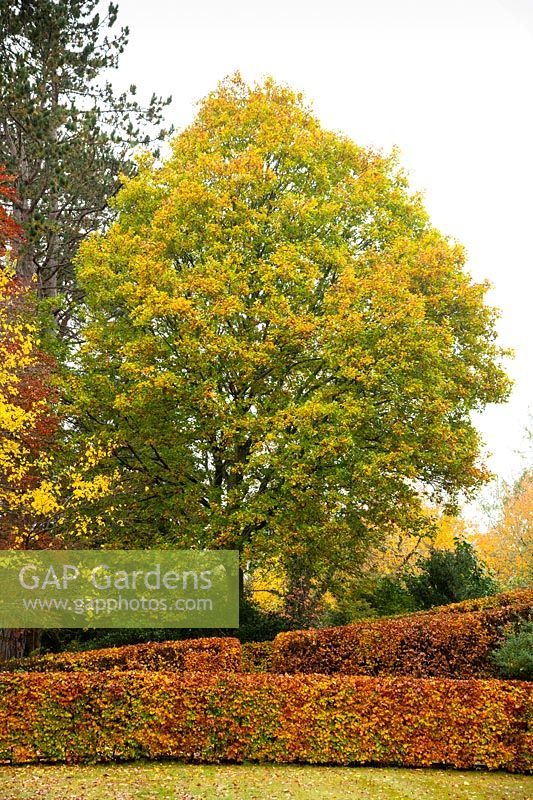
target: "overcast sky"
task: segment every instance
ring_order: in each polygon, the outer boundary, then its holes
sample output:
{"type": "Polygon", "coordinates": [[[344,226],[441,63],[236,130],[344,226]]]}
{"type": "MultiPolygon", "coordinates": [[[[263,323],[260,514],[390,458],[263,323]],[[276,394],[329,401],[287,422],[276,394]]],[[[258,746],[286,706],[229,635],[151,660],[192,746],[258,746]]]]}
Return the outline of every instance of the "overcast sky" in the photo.
{"type": "Polygon", "coordinates": [[[414,188],[425,191],[426,205],[436,226],[465,245],[469,254],[469,269],[475,280],[489,279],[494,286],[487,299],[503,311],[499,325],[501,344],[514,348],[516,355],[507,367],[516,384],[510,403],[490,408],[476,420],[485,440],[491,469],[500,476],[511,480],[524,465],[516,451],[525,449],[524,431],[533,402],[533,379],[531,367],[533,284],[532,210],[533,162],[533,0],[223,0],[119,0],[119,22],[131,28],[130,42],[114,80],[119,86],[137,83],[141,95],[153,92],[174,95],[167,119],[180,128],[194,118],[195,104],[225,76],[239,70],[248,82],[270,75],[304,92],[324,126],[346,133],[359,144],[388,150],[397,144],[414,188]]]}

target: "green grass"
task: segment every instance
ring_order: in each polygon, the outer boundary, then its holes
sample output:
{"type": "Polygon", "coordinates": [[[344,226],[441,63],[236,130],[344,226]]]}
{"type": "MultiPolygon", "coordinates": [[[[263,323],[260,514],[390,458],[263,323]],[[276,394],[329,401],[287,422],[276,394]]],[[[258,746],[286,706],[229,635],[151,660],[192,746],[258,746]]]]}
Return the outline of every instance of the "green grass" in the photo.
{"type": "Polygon", "coordinates": [[[116,800],[388,800],[529,800],[533,795],[533,777],[498,773],[420,769],[311,767],[301,766],[208,766],[186,765],[173,762],[150,762],[121,765],[0,767],[0,800],[102,800],[107,797],[116,800]]]}

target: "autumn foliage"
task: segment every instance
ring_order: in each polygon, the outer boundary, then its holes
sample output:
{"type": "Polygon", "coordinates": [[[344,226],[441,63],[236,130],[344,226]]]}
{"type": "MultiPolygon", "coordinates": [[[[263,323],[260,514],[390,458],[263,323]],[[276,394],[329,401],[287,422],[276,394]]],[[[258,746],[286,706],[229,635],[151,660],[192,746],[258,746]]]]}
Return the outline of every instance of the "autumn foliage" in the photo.
{"type": "Polygon", "coordinates": [[[22,281],[13,274],[10,260],[16,253],[16,247],[22,238],[22,232],[9,210],[9,205],[16,201],[12,178],[0,164],[0,257],[2,261],[0,273],[0,547],[27,546],[30,539],[43,533],[38,518],[42,512],[50,512],[49,485],[43,477],[54,437],[58,427],[58,420],[53,408],[55,393],[51,383],[56,362],[39,347],[35,299],[31,283],[22,281]]]}
{"type": "MultiPolygon", "coordinates": [[[[272,670],[281,673],[337,673],[378,676],[385,675],[398,675],[418,677],[442,677],[459,678],[488,677],[495,674],[490,658],[492,651],[502,638],[506,626],[521,619],[532,618],[533,590],[507,594],[507,605],[497,606],[489,599],[484,602],[489,606],[481,610],[466,610],[476,608],[475,601],[444,607],[441,611],[429,612],[373,621],[368,621],[336,628],[280,633],[274,641],[272,670]]],[[[482,608],[481,600],[476,607],[482,608]]]]}
{"type": "Polygon", "coordinates": [[[345,676],[212,675],[187,672],[177,680],[174,672],[95,673],[0,675],[0,704],[8,711],[0,716],[0,761],[14,763],[45,761],[85,762],[168,757],[204,763],[258,761],[282,763],[301,762],[316,764],[371,764],[409,766],[447,765],[462,768],[482,767],[524,772],[531,768],[531,737],[527,731],[527,719],[533,712],[531,684],[518,682],[387,679],[345,676]]]}
{"type": "Polygon", "coordinates": [[[82,430],[105,447],[114,439],[103,473],[117,470],[113,490],[102,502],[103,534],[126,547],[141,540],[146,547],[161,537],[184,546],[233,547],[257,564],[276,558],[286,570],[298,560],[302,575],[326,583],[333,569],[350,569],[367,555],[369,542],[399,529],[419,533],[428,528],[427,503],[442,503],[478,486],[486,477],[469,411],[506,398],[510,385],[500,365],[503,352],[495,342],[495,312],[483,301],[487,286],[473,283],[465,270],[465,251],[434,229],[418,195],[412,192],[394,154],[386,157],[323,128],[301,95],[271,80],[249,87],[236,75],[220,84],[201,104],[196,119],[174,139],[170,156],[162,162],[141,157],[135,177],[126,179],[113,203],[117,219],[102,233],[84,240],[76,264],[88,314],[80,333],[84,341],[76,355],[76,411],[82,430]]]}
{"type": "Polygon", "coordinates": [[[46,478],[59,421],[53,407],[56,392],[53,386],[54,360],[39,347],[35,317],[34,298],[31,287],[25,285],[7,270],[1,270],[0,276],[0,547],[26,547],[43,534],[48,514],[56,509],[50,482],[46,478]]]}
{"type": "MultiPolygon", "coordinates": [[[[37,233],[18,254],[18,275],[39,274],[41,294],[55,298],[60,287],[84,291],[84,314],[62,369],[62,403],[69,417],[58,419],[53,359],[43,353],[33,287],[9,272],[21,231],[6,209],[14,200],[10,176],[0,167],[0,296],[0,548],[58,547],[68,541],[100,547],[167,545],[239,549],[244,563],[276,563],[306,600],[312,577],[324,586],[363,563],[371,547],[407,529],[414,541],[399,540],[395,555],[404,563],[431,527],[426,504],[443,504],[475,489],[487,478],[470,412],[505,399],[511,386],[499,362],[505,353],[496,342],[496,311],[485,304],[486,284],[474,284],[466,272],[464,251],[436,230],[393,155],[383,157],[323,128],[300,96],[270,80],[248,88],[236,74],[206,98],[195,121],[174,140],[170,157],[162,163],[145,154],[114,200],[115,221],[81,243],[75,278],[69,270],[79,237],[92,226],[87,218],[67,243],[57,203],[69,193],[51,196],[37,233]]],[[[107,761],[170,757],[207,763],[252,761],[472,767],[526,771],[531,768],[532,685],[494,680],[490,655],[507,625],[531,617],[533,591],[498,599],[336,628],[282,633],[271,643],[242,644],[232,637],[156,643],[5,661],[0,668],[0,763],[107,761]]],[[[0,653],[13,653],[13,637],[0,635],[0,653]]]]}
{"type": "Polygon", "coordinates": [[[22,230],[13,217],[5,206],[13,202],[15,198],[15,193],[13,187],[13,176],[9,175],[4,166],[0,164],[0,257],[5,255],[9,247],[13,248],[22,236],[22,230]]]}
{"type": "Polygon", "coordinates": [[[501,582],[505,585],[530,585],[533,581],[533,470],[529,469],[511,486],[505,487],[503,494],[500,520],[487,532],[476,535],[476,544],[487,563],[494,571],[501,582]]]}
{"type": "Polygon", "coordinates": [[[459,602],[437,607],[429,611],[425,611],[417,612],[417,615],[428,615],[439,612],[453,613],[452,614],[503,608],[508,606],[519,607],[527,607],[533,605],[533,588],[529,589],[518,589],[489,596],[472,598],[459,602]]]}
{"type": "Polygon", "coordinates": [[[254,673],[269,672],[271,668],[272,655],[273,647],[273,643],[269,641],[263,641],[261,642],[247,642],[242,644],[242,672],[254,673]]]}
{"type": "Polygon", "coordinates": [[[0,683],[0,763],[116,761],[144,758],[175,758],[204,763],[258,761],[279,763],[370,764],[420,767],[438,765],[464,769],[478,767],[528,773],[533,765],[529,720],[533,713],[533,685],[525,682],[474,679],[473,675],[487,675],[487,651],[505,623],[531,613],[532,590],[457,604],[436,611],[327,630],[280,634],[275,641],[243,644],[232,638],[153,643],[78,653],[62,653],[5,664],[0,683]],[[275,669],[299,674],[266,674],[273,653],[275,669]],[[424,677],[430,674],[469,678],[424,677]],[[330,672],[359,674],[317,674],[330,672]]]}

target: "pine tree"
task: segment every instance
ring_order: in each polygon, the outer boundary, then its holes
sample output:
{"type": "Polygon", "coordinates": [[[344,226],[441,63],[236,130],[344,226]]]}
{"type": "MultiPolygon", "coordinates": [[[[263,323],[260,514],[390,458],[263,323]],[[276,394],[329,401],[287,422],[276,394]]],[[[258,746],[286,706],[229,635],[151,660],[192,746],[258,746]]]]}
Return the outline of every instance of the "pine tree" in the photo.
{"type": "Polygon", "coordinates": [[[14,217],[24,230],[26,241],[18,256],[17,275],[24,280],[37,275],[39,296],[47,298],[64,294],[67,301],[54,308],[60,326],[66,326],[79,295],[71,261],[86,233],[101,227],[109,215],[107,201],[118,189],[120,172],[132,173],[131,153],[134,146],[160,138],[165,132],[157,129],[161,121],[163,109],[169,102],[153,95],[146,109],[135,100],[136,86],[121,94],[115,93],[110,83],[101,81],[102,72],[116,67],[128,40],[128,28],[123,28],[115,35],[109,33],[117,18],[118,6],[111,3],[104,18],[95,11],[99,0],[0,0],[0,161],[16,176],[14,217]]]}

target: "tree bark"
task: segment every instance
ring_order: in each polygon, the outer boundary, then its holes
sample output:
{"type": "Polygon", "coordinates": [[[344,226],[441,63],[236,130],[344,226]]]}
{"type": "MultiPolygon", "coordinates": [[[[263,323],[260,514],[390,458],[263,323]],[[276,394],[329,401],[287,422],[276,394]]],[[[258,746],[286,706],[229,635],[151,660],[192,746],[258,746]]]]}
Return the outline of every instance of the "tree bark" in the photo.
{"type": "Polygon", "coordinates": [[[0,661],[15,658],[19,658],[23,657],[25,649],[25,629],[0,629],[0,661]]]}
{"type": "Polygon", "coordinates": [[[41,634],[41,631],[37,629],[10,629],[0,629],[0,662],[14,658],[21,658],[29,654],[39,646],[41,634]]]}

